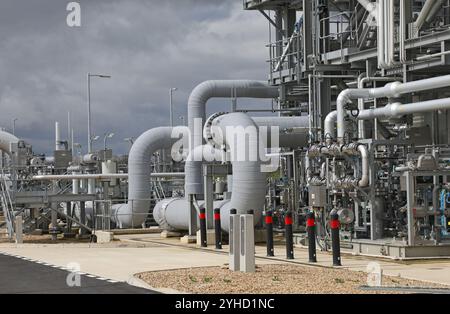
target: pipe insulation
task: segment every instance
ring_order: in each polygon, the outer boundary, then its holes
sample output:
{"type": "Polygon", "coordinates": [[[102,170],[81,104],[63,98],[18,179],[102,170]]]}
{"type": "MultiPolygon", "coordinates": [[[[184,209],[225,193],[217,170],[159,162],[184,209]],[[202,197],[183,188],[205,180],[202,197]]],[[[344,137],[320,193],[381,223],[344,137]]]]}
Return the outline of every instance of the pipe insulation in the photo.
{"type": "MultiPolygon", "coordinates": [[[[255,224],[259,221],[264,207],[266,190],[266,173],[262,171],[263,163],[259,157],[258,144],[259,138],[258,127],[254,120],[244,113],[230,113],[222,115],[213,115],[206,124],[203,133],[208,144],[197,147],[190,153],[185,168],[186,177],[191,176],[198,184],[203,178],[201,172],[197,171],[197,167],[201,167],[202,161],[227,160],[231,161],[233,174],[232,190],[231,199],[214,203],[214,208],[220,208],[222,220],[222,229],[227,232],[229,227],[229,213],[232,208],[236,209],[238,213],[245,213],[249,210],[254,210],[255,224]],[[217,146],[221,149],[213,149],[217,146]]],[[[188,226],[190,206],[186,199],[172,199],[159,202],[155,207],[153,213],[155,219],[161,227],[171,230],[186,230],[188,226]]],[[[199,202],[198,206],[203,206],[203,202],[199,202]]]]}
{"type": "Polygon", "coordinates": [[[357,119],[362,120],[369,120],[379,118],[397,118],[406,115],[418,113],[428,112],[440,110],[446,110],[450,109],[450,98],[446,98],[442,99],[439,99],[420,102],[405,104],[397,103],[389,104],[381,108],[369,109],[361,111],[357,117],[357,119]]]}
{"type": "MultiPolygon", "coordinates": [[[[172,137],[173,127],[159,127],[147,131],[137,138],[130,151],[128,162],[129,188],[128,203],[114,205],[112,211],[112,219],[119,227],[123,228],[136,227],[142,225],[146,218],[150,208],[151,187],[149,181],[151,174],[151,169],[150,164],[152,155],[159,150],[164,149],[170,149],[179,138],[172,137]]],[[[188,129],[182,128],[186,133],[188,129]]]]}
{"type": "Polygon", "coordinates": [[[15,136],[9,133],[4,131],[0,131],[0,150],[4,152],[9,155],[11,155],[11,144],[14,143],[18,143],[20,140],[15,136]]]}
{"type": "MultiPolygon", "coordinates": [[[[232,193],[230,202],[224,205],[221,209],[225,216],[232,209],[236,209],[238,214],[244,214],[249,210],[254,210],[254,220],[256,224],[259,221],[264,207],[266,190],[266,177],[267,173],[263,171],[263,161],[260,155],[258,126],[249,116],[243,113],[232,113],[224,115],[218,116],[205,125],[204,134],[207,141],[218,147],[225,147],[230,156],[232,165],[233,179],[232,193]]],[[[228,221],[224,218],[223,225],[224,230],[228,230],[228,221]]]]}
{"type": "MultiPolygon", "coordinates": [[[[272,127],[276,127],[279,131],[278,142],[278,147],[296,148],[306,146],[308,142],[308,133],[309,119],[307,116],[295,117],[272,117],[251,117],[258,127],[258,130],[262,133],[262,127],[267,127],[266,137],[268,146],[272,147],[272,136],[276,135],[273,131],[272,127]]],[[[186,186],[186,194],[192,194],[203,195],[204,191],[203,184],[203,170],[201,166],[201,162],[196,161],[185,165],[190,169],[185,171],[186,175],[185,188],[186,186]]]]}
{"type": "MultiPolygon", "coordinates": [[[[279,97],[279,92],[277,87],[268,86],[267,82],[263,81],[245,80],[210,80],[202,83],[195,87],[191,93],[188,102],[188,126],[190,133],[190,150],[203,144],[202,133],[203,126],[206,118],[206,105],[209,99],[217,97],[226,98],[236,97],[249,98],[256,98],[267,99],[279,97]]],[[[191,180],[188,174],[186,177],[185,191],[186,195],[191,194],[203,194],[203,189],[199,186],[190,184],[191,180]]],[[[197,170],[201,172],[201,167],[197,170]]]]}
{"type": "MultiPolygon", "coordinates": [[[[339,94],[336,104],[337,110],[337,138],[338,142],[343,143],[346,130],[345,117],[347,112],[346,105],[353,99],[366,99],[386,97],[390,97],[397,98],[404,94],[441,88],[450,86],[450,75],[435,77],[432,78],[405,83],[395,82],[391,83],[379,88],[357,89],[349,89],[345,90],[339,94]]],[[[334,132],[329,129],[325,130],[325,134],[331,134],[334,132]]]]}

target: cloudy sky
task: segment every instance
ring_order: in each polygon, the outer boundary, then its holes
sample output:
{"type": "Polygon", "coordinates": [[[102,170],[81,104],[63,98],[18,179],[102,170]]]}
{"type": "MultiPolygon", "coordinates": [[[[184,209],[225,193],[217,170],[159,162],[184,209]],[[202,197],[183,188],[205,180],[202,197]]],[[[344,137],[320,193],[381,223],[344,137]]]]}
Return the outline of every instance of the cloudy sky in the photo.
{"type": "MultiPolygon", "coordinates": [[[[68,0],[0,0],[0,125],[11,131],[13,117],[18,119],[16,126],[16,135],[32,144],[36,153],[50,153],[54,146],[54,122],[59,121],[66,139],[67,112],[70,111],[75,132],[75,142],[81,142],[85,151],[87,144],[86,74],[90,72],[112,75],[111,79],[92,79],[91,88],[92,113],[94,134],[101,135],[108,131],[116,132],[115,137],[110,142],[116,153],[126,153],[129,145],[122,139],[136,136],[153,127],[169,124],[168,98],[170,86],[179,88],[174,94],[175,120],[181,123],[178,117],[186,115],[186,103],[191,90],[199,83],[208,79],[267,79],[267,52],[265,46],[268,39],[268,23],[260,13],[242,10],[242,0],[80,0],[81,10],[81,27],[68,27],[66,21],[68,0]]],[[[230,100],[214,100],[209,108],[211,112],[229,107],[230,100]]],[[[242,100],[238,106],[266,107],[271,106],[267,102],[242,100]]],[[[95,144],[98,149],[104,144],[100,141],[95,144]]]]}

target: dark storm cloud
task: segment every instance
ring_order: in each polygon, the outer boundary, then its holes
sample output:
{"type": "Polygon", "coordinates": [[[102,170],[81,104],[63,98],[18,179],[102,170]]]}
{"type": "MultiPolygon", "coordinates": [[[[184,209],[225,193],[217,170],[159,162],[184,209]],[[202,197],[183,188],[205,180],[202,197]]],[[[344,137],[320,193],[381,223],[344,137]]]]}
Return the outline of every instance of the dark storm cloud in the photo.
{"type": "MultiPolygon", "coordinates": [[[[0,5],[0,99],[0,125],[10,128],[12,118],[17,117],[17,134],[31,143],[37,152],[50,152],[53,148],[53,135],[54,121],[60,121],[64,131],[67,114],[70,110],[77,140],[86,148],[86,72],[104,73],[112,75],[112,79],[92,79],[92,92],[93,129],[98,136],[107,131],[113,131],[117,134],[111,142],[117,152],[125,152],[127,145],[122,139],[131,136],[136,137],[147,129],[168,124],[168,91],[170,87],[179,87],[173,98],[176,106],[175,118],[186,115],[186,104],[189,93],[195,85],[206,79],[222,79],[237,78],[266,79],[266,60],[267,22],[259,13],[243,11],[241,0],[216,1],[212,0],[89,0],[79,1],[82,9],[81,28],[71,28],[66,25],[66,4],[71,1],[55,0],[1,0],[0,5]]],[[[224,103],[227,107],[230,100],[212,101],[211,111],[216,110],[224,103]]],[[[244,103],[259,107],[266,106],[267,102],[259,103],[247,101],[244,103]]]]}

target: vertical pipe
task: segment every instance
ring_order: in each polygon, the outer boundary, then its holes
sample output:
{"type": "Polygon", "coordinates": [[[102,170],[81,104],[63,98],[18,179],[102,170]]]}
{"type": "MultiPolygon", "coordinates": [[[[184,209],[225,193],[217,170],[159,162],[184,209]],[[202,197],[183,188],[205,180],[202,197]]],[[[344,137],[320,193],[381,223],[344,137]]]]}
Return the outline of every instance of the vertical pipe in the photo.
{"type": "MultiPolygon", "coordinates": [[[[86,225],[86,216],[85,207],[85,203],[86,202],[82,201],[80,203],[80,222],[84,225],[86,225]]],[[[86,232],[87,231],[83,228],[80,228],[80,235],[84,235],[86,232]]]]}
{"type": "Polygon", "coordinates": [[[200,208],[199,218],[200,224],[200,237],[201,247],[207,247],[207,238],[206,221],[206,217],[205,208],[201,207],[203,208],[200,208]]]}
{"type": "Polygon", "coordinates": [[[333,266],[342,266],[341,264],[340,247],[340,242],[339,231],[340,225],[337,212],[332,210],[330,223],[331,233],[332,246],[333,260],[333,266]]]}
{"type": "Polygon", "coordinates": [[[57,151],[61,150],[61,138],[60,133],[59,122],[55,122],[55,150],[57,151]]]}
{"type": "Polygon", "coordinates": [[[293,228],[292,224],[293,224],[292,214],[289,210],[285,215],[285,229],[286,247],[286,251],[287,259],[294,259],[293,240],[293,228]]]}
{"type": "Polygon", "coordinates": [[[265,222],[266,226],[267,240],[267,256],[272,257],[270,256],[274,256],[274,252],[273,233],[273,214],[270,210],[266,212],[265,222]]]}
{"type": "Polygon", "coordinates": [[[314,212],[309,212],[307,215],[307,224],[308,241],[309,261],[310,263],[314,263],[317,262],[316,253],[316,231],[315,216],[314,212]]]}
{"type": "Polygon", "coordinates": [[[214,210],[214,216],[215,234],[215,241],[216,249],[222,249],[222,238],[221,223],[220,210],[221,209],[217,208],[215,209],[214,210]]]}

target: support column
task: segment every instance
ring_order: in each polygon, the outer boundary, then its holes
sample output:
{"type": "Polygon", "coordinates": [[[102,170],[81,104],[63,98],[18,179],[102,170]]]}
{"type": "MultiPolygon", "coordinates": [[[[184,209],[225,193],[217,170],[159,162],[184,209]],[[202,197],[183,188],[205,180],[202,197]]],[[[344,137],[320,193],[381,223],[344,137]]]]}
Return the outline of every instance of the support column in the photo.
{"type": "Polygon", "coordinates": [[[413,211],[414,203],[415,179],[413,175],[409,172],[405,173],[406,178],[407,200],[407,211],[408,233],[408,245],[410,246],[414,246],[415,244],[415,234],[414,215],[413,211]]]}
{"type": "MultiPolygon", "coordinates": [[[[85,202],[83,201],[81,202],[80,203],[80,222],[84,225],[86,225],[86,217],[85,206],[85,202]]],[[[80,228],[80,235],[82,236],[86,234],[86,230],[84,228],[80,228]]]]}

